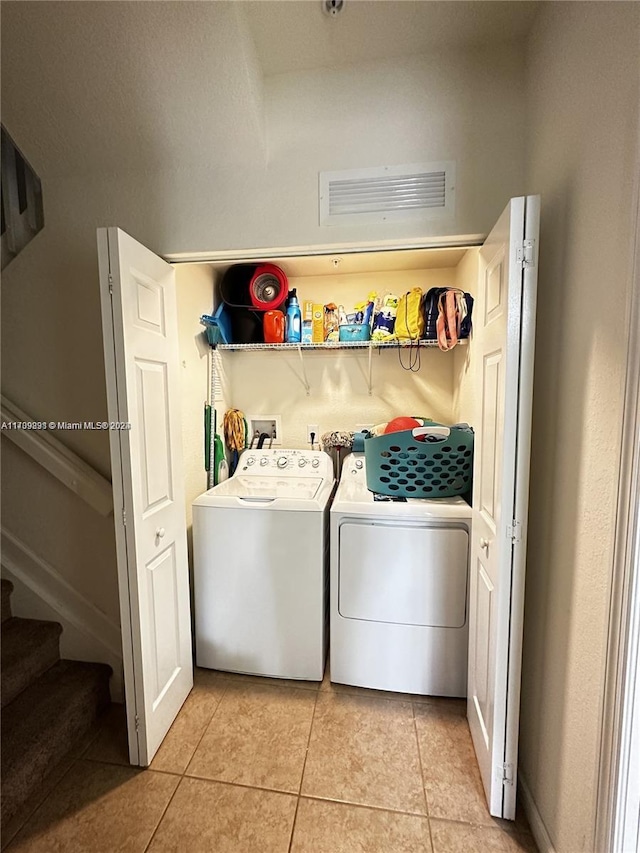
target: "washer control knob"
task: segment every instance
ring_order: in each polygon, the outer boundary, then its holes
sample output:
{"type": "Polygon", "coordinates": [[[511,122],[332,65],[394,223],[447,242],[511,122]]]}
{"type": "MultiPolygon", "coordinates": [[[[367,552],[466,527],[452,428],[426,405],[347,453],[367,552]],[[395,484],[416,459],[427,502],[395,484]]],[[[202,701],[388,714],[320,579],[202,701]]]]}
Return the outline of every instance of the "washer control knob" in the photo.
{"type": "Polygon", "coordinates": [[[359,459],[355,460],[355,467],[358,469],[362,469],[363,465],[363,461],[362,459],[359,459]]]}
{"type": "Polygon", "coordinates": [[[318,458],[314,458],[312,461],[312,467],[314,468],[318,468],[320,463],[320,461],[318,458]]]}
{"type": "Polygon", "coordinates": [[[256,462],[255,457],[251,456],[247,458],[247,465],[251,466],[252,465],[256,462]]]}
{"type": "Polygon", "coordinates": [[[282,469],[286,467],[288,460],[286,456],[282,456],[278,458],[277,463],[277,467],[282,469]]]}
{"type": "Polygon", "coordinates": [[[308,461],[305,457],[301,457],[299,460],[298,465],[301,469],[302,468],[306,465],[308,461]]]}
{"type": "Polygon", "coordinates": [[[268,465],[269,463],[269,459],[266,457],[262,457],[260,460],[260,466],[262,466],[263,467],[268,465]]]}

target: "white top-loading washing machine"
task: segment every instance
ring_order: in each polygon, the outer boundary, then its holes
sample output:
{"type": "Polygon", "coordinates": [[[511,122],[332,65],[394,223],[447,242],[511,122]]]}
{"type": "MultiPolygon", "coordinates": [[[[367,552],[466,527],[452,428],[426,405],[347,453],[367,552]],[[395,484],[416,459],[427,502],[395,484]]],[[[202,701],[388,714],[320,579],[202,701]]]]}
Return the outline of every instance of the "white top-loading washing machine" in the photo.
{"type": "Polygon", "coordinates": [[[305,450],[260,449],[243,451],[233,476],[196,499],[193,504],[194,595],[197,666],[289,679],[322,680],[326,650],[328,567],[328,506],[334,486],[333,464],[326,452],[305,450]]]}
{"type": "Polygon", "coordinates": [[[330,514],[331,563],[330,626],[330,664],[332,681],[369,688],[429,695],[466,696],[468,619],[467,615],[470,506],[460,497],[438,499],[376,500],[367,487],[364,454],[354,453],[346,457],[330,514]]]}

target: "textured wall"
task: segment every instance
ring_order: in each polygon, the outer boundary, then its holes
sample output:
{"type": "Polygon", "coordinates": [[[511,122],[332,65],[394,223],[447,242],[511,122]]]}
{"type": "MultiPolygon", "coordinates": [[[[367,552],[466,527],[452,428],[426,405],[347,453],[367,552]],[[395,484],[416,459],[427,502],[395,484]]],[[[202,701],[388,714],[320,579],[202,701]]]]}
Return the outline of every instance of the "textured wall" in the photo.
{"type": "Polygon", "coordinates": [[[523,50],[517,45],[500,45],[485,49],[435,51],[427,57],[413,57],[329,71],[274,76],[265,85],[268,150],[266,200],[270,220],[257,228],[269,240],[288,234],[288,244],[403,238],[488,232],[511,196],[523,193],[524,106],[523,101],[523,50]],[[385,224],[318,227],[317,172],[449,159],[457,161],[455,221],[413,220],[385,224]]]}
{"type": "Polygon", "coordinates": [[[638,80],[638,48],[640,44],[640,7],[633,3],[553,3],[546,6],[529,45],[528,191],[542,193],[542,207],[531,486],[522,697],[521,770],[557,853],[592,851],[600,725],[612,557],[626,344],[633,175],[637,174],[638,80]]]}

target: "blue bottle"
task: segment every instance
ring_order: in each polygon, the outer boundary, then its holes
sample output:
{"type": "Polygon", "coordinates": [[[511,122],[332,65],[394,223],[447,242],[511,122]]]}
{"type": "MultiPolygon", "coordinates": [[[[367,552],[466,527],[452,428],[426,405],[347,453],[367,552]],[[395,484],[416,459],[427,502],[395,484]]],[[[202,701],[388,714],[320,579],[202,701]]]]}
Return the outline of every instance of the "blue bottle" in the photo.
{"type": "Polygon", "coordinates": [[[286,341],[293,343],[301,343],[301,310],[299,305],[295,288],[289,292],[289,299],[286,317],[286,341]]]}

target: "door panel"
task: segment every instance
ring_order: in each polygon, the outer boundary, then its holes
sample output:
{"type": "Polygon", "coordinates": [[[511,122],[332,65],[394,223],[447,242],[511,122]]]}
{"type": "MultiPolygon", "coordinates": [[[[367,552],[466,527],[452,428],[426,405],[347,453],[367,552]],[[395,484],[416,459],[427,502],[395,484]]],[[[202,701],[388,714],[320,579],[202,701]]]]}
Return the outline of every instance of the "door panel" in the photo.
{"type": "Polygon", "coordinates": [[[98,237],[109,420],[130,423],[130,429],[110,432],[125,680],[130,757],[131,763],[148,766],[193,684],[189,587],[184,498],[178,485],[183,482],[180,430],[177,324],[173,268],[118,229],[99,229],[98,237]]]}
{"type": "Polygon", "coordinates": [[[164,337],[165,333],[164,321],[165,317],[163,289],[155,282],[135,269],[130,271],[135,290],[137,313],[135,324],[138,328],[155,332],[164,337]]]}
{"type": "Polygon", "coordinates": [[[535,321],[535,258],[524,257],[525,240],[531,240],[535,256],[539,222],[539,201],[537,197],[512,199],[480,251],[478,302],[473,342],[482,407],[476,435],[471,551],[468,710],[470,727],[491,815],[514,819],[524,583],[532,383],[533,337],[535,321]]]}
{"type": "Polygon", "coordinates": [[[492,665],[491,642],[493,631],[492,618],[494,600],[493,596],[494,588],[490,578],[480,561],[476,567],[477,573],[477,581],[475,585],[475,611],[477,615],[475,622],[475,628],[476,634],[474,638],[475,658],[473,663],[474,677],[474,683],[470,687],[470,694],[473,698],[485,747],[488,748],[492,719],[492,710],[490,684],[492,680],[492,665]]]}
{"type": "Polygon", "coordinates": [[[499,247],[493,259],[487,266],[484,277],[484,325],[487,326],[491,323],[497,321],[504,316],[505,306],[505,294],[507,283],[505,279],[505,247],[499,247]]]}
{"type": "Polygon", "coordinates": [[[172,500],[171,463],[169,452],[170,440],[167,377],[166,365],[136,359],[136,373],[138,396],[138,410],[143,414],[139,430],[139,451],[142,477],[143,501],[141,508],[146,517],[172,500]]]}
{"type": "Polygon", "coordinates": [[[177,573],[175,549],[173,544],[148,564],[149,615],[152,627],[149,652],[154,665],[155,681],[151,691],[152,704],[155,710],[160,699],[180,672],[180,626],[176,616],[179,610],[177,590],[177,573]]]}
{"type": "Polygon", "coordinates": [[[499,480],[500,466],[498,450],[501,443],[501,423],[498,416],[501,410],[500,396],[502,381],[501,372],[503,352],[499,351],[485,355],[483,362],[482,388],[484,395],[483,399],[479,475],[480,509],[486,522],[495,530],[495,519],[499,509],[499,480]]]}

